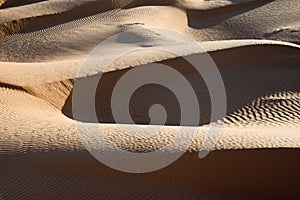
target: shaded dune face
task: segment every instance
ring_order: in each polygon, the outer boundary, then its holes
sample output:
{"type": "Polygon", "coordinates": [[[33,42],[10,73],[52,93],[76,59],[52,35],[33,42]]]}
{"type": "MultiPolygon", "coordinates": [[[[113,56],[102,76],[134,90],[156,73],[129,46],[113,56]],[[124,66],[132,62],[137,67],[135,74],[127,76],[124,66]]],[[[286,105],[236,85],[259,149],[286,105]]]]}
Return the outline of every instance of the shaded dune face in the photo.
{"type": "MultiPolygon", "coordinates": [[[[46,28],[48,28],[48,24],[54,25],[58,25],[73,21],[79,19],[89,18],[94,15],[108,11],[115,11],[109,14],[114,18],[113,14],[118,12],[118,9],[128,9],[146,6],[161,6],[174,5],[174,0],[159,1],[157,0],[153,1],[145,0],[141,1],[129,0],[124,1],[120,0],[115,1],[107,0],[89,0],[87,1],[83,0],[78,1],[78,5],[73,6],[66,1],[56,2],[58,4],[53,7],[59,6],[63,7],[57,11],[46,13],[39,13],[35,16],[29,16],[22,18],[13,18],[7,21],[0,20],[2,23],[0,26],[0,36],[8,35],[13,33],[28,32],[34,31],[46,28]],[[63,12],[59,11],[63,9],[63,12]]],[[[6,1],[0,8],[12,7],[17,6],[26,5],[25,2],[15,2],[6,1]]],[[[46,5],[51,7],[51,2],[47,3],[39,0],[36,0],[46,5]]],[[[43,4],[36,7],[39,8],[43,8],[43,4]]]]}
{"type": "MultiPolygon", "coordinates": [[[[269,46],[236,48],[229,50],[223,50],[211,52],[210,55],[218,67],[222,76],[226,90],[227,100],[227,115],[226,122],[245,125],[254,122],[261,123],[268,118],[269,122],[277,124],[276,113],[280,113],[282,122],[289,123],[289,118],[291,121],[299,119],[299,108],[298,104],[299,80],[300,71],[298,66],[300,62],[298,55],[300,50],[287,47],[275,47],[271,45],[269,46]],[[277,111],[271,107],[279,106],[277,111]],[[288,64],[285,63],[289,60],[288,64]]],[[[179,103],[174,93],[166,88],[154,84],[150,84],[141,87],[134,93],[130,100],[129,108],[132,119],[138,124],[150,124],[149,110],[151,106],[155,104],[161,104],[166,110],[168,117],[165,124],[170,125],[179,125],[181,121],[181,112],[179,103]]],[[[209,92],[207,86],[202,77],[195,69],[194,67],[183,58],[177,58],[159,62],[159,63],[174,69],[182,74],[189,82],[197,95],[201,117],[198,125],[202,125],[210,123],[211,117],[211,101],[209,92]]],[[[82,79],[96,78],[100,80],[96,91],[95,108],[99,122],[106,123],[115,123],[114,117],[112,112],[111,97],[117,83],[124,74],[129,73],[131,69],[127,69],[103,74],[100,79],[99,75],[82,79]]],[[[72,93],[70,93],[62,109],[64,114],[72,118],[72,93]]],[[[127,120],[122,110],[118,114],[123,116],[121,123],[133,123],[127,120]]],[[[78,121],[90,122],[83,117],[76,116],[78,121]]],[[[198,54],[189,57],[197,57],[202,56],[198,54]]],[[[132,81],[137,81],[140,77],[139,77],[132,81]]],[[[83,105],[82,109],[86,109],[83,105]]]]}
{"type": "Polygon", "coordinates": [[[26,5],[39,2],[44,1],[42,0],[3,0],[3,2],[0,1],[0,8],[3,9],[13,7],[19,6],[26,5]]]}
{"type": "Polygon", "coordinates": [[[198,29],[211,27],[212,26],[216,25],[222,21],[226,21],[225,20],[233,17],[248,11],[254,10],[254,9],[267,4],[275,0],[255,0],[253,1],[247,1],[239,4],[235,4],[224,7],[216,8],[217,9],[203,10],[188,10],[187,13],[188,23],[190,27],[198,29]]]}
{"type": "MultiPolygon", "coordinates": [[[[147,84],[137,89],[131,97],[129,106],[130,114],[134,122],[138,124],[149,124],[150,122],[149,111],[152,105],[159,104],[165,108],[167,116],[167,119],[165,123],[161,122],[156,125],[166,124],[167,125],[179,125],[181,119],[180,115],[181,115],[180,105],[175,94],[166,87],[156,84],[147,84]]],[[[99,122],[115,123],[113,114],[112,113],[111,97],[117,83],[122,76],[128,72],[129,74],[131,69],[117,71],[106,73],[102,76],[97,87],[95,103],[95,108],[99,122]]],[[[202,118],[202,125],[205,120],[209,120],[210,104],[209,95],[204,81],[200,75],[196,71],[187,61],[182,58],[178,58],[160,62],[162,64],[180,72],[182,74],[188,79],[193,87],[197,91],[196,93],[203,103],[204,104],[199,105],[202,112],[206,114],[206,118],[202,118]]],[[[68,116],[72,118],[72,92],[66,101],[62,111],[68,116]]],[[[122,116],[120,123],[130,123],[122,113],[117,113],[122,116]]],[[[89,77],[87,78],[94,78],[99,76],[89,77]]],[[[137,77],[136,82],[141,77],[137,77]]],[[[140,68],[144,66],[136,66],[140,68]]],[[[177,80],[169,80],[173,82],[177,80]]],[[[82,121],[86,121],[83,117],[82,121]]],[[[86,109],[83,106],[82,109],[86,109]]]]}
{"type": "Polygon", "coordinates": [[[267,199],[271,198],[278,199],[298,199],[299,191],[297,186],[299,170],[299,150],[277,149],[263,150],[216,151],[200,161],[196,153],[187,153],[174,163],[168,167],[155,172],[144,174],[129,174],[113,170],[103,165],[96,160],[86,151],[69,152],[55,151],[44,153],[33,153],[22,155],[13,155],[15,159],[11,159],[10,155],[1,156],[0,158],[3,168],[0,178],[5,181],[0,186],[3,199],[11,199],[29,198],[36,199],[50,199],[54,197],[61,199],[74,199],[78,198],[101,199],[105,197],[109,199],[130,199],[142,197],[146,199],[243,199],[267,199]]]}

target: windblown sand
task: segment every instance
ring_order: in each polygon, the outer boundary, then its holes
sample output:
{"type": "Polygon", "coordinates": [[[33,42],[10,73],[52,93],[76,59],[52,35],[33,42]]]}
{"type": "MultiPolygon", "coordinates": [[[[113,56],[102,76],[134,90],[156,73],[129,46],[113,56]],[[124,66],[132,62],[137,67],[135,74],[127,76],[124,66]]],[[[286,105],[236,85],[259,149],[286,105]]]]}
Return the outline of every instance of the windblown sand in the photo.
{"type": "MultiPolygon", "coordinates": [[[[300,111],[300,4],[297,0],[241,0],[237,1],[221,0],[210,1],[200,0],[154,0],[47,0],[0,0],[0,170],[0,199],[167,199],[255,199],[278,198],[299,199],[300,111]],[[200,108],[202,112],[196,137],[189,149],[181,158],[166,168],[146,174],[130,174],[116,171],[100,163],[88,153],[76,129],[72,107],[72,93],[75,80],[90,79],[104,72],[96,94],[96,110],[100,123],[79,122],[88,130],[97,125],[107,132],[118,146],[130,151],[149,151],[159,149],[178,128],[180,111],[176,102],[168,92],[154,86],[146,87],[135,95],[131,103],[131,113],[136,123],[149,124],[148,105],[159,102],[169,111],[164,132],[145,141],[124,134],[115,123],[110,106],[112,90],[121,76],[132,69],[145,66],[150,63],[163,64],[179,71],[194,83],[193,87],[201,101],[200,108]],[[200,56],[204,53],[178,37],[154,33],[151,28],[165,29],[175,31],[193,39],[207,51],[218,67],[224,82],[227,98],[227,112],[225,117],[218,120],[224,123],[221,135],[207,157],[199,160],[198,153],[209,129],[210,106],[207,90],[200,85],[201,80],[184,59],[200,56]],[[97,45],[106,40],[103,47],[112,54],[99,56],[103,61],[113,55],[118,45],[136,45],[140,50],[121,57],[107,69],[97,68],[78,72],[89,54],[97,45]],[[141,39],[139,43],[131,44],[123,38],[107,39],[123,30],[141,39]],[[163,47],[174,49],[181,54],[176,55],[157,49],[163,47]]],[[[97,149],[106,151],[106,145],[98,141],[97,149]]],[[[182,147],[174,145],[171,150],[176,151],[182,147]]],[[[125,120],[128,127],[135,130],[134,126],[125,120]]],[[[147,129],[152,130],[151,124],[147,129]]]]}

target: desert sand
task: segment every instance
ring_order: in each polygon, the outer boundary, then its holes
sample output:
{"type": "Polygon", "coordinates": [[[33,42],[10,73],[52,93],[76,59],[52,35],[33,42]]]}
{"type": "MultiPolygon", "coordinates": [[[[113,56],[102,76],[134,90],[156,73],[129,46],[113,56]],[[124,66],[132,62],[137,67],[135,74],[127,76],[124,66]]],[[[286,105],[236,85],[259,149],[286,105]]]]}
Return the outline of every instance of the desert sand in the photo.
{"type": "MultiPolygon", "coordinates": [[[[152,1],[148,0],[8,0],[0,1],[0,191],[0,199],[167,199],[255,199],[278,198],[299,199],[300,193],[297,186],[299,177],[300,134],[300,3],[296,0],[217,0],[213,1],[179,0],[152,1]],[[131,113],[135,122],[149,130],[162,124],[146,126],[149,122],[148,109],[153,102],[163,104],[169,112],[164,132],[143,142],[134,136],[125,135],[115,123],[110,106],[111,94],[117,81],[128,71],[152,63],[164,64],[179,71],[191,81],[198,98],[202,100],[200,104],[201,116],[195,138],[188,150],[180,159],[163,169],[145,174],[130,174],[112,169],[97,161],[86,149],[76,127],[76,123],[89,130],[97,126],[107,131],[117,146],[133,152],[152,151],[161,147],[178,128],[180,114],[176,101],[163,89],[151,85],[135,95],[131,103],[131,113]],[[198,154],[208,133],[210,122],[210,106],[207,90],[200,84],[201,80],[184,60],[203,55],[202,49],[207,51],[217,66],[222,76],[226,90],[227,108],[226,116],[212,123],[224,123],[221,134],[216,142],[210,149],[211,153],[201,160],[198,154]],[[72,95],[75,81],[91,79],[103,73],[96,95],[96,110],[99,120],[98,124],[85,120],[75,123],[72,105],[72,95]],[[140,49],[118,59],[108,69],[101,67],[80,70],[91,51],[104,40],[104,49],[109,53],[100,55],[98,59],[104,61],[113,55],[119,46],[132,46],[140,49]],[[201,51],[182,38],[153,32],[152,28],[174,31],[192,39],[202,47],[201,51]],[[138,43],[130,43],[124,38],[108,38],[124,30],[140,39],[138,43]],[[178,55],[162,51],[156,47],[175,49],[178,55]]],[[[93,147],[101,151],[111,151],[103,141],[97,141],[93,147]]],[[[131,129],[137,128],[124,119],[124,124],[131,129]]],[[[182,147],[174,145],[169,150],[175,152],[182,147]]]]}

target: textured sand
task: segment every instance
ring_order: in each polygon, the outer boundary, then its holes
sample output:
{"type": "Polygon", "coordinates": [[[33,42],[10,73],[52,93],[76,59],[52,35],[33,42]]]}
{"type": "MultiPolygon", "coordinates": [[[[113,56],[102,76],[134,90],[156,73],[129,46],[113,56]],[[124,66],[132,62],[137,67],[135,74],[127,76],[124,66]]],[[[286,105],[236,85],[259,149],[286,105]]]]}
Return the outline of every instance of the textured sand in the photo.
{"type": "MultiPolygon", "coordinates": [[[[7,199],[116,199],[152,198],[168,199],[253,199],[280,198],[298,199],[297,179],[299,175],[300,119],[300,45],[300,5],[298,0],[207,1],[185,0],[168,1],[74,0],[23,1],[8,0],[0,2],[0,188],[0,198],[7,199]],[[134,175],[115,171],[99,163],[85,150],[72,118],[72,92],[75,79],[90,79],[103,72],[102,85],[97,91],[96,108],[100,123],[81,123],[87,131],[101,126],[119,147],[132,151],[150,151],[160,148],[174,133],[178,124],[178,106],[172,97],[165,95],[165,91],[155,87],[147,87],[133,98],[131,112],[135,121],[141,124],[149,123],[147,106],[158,101],[170,110],[167,127],[157,136],[141,142],[137,137],[125,135],[114,123],[109,105],[112,88],[122,75],[133,67],[140,67],[149,63],[161,63],[178,70],[189,78],[199,98],[203,100],[200,105],[202,114],[195,140],[187,153],[169,167],[155,172],[134,175]],[[202,48],[208,51],[218,67],[223,78],[227,95],[227,116],[220,120],[225,124],[219,139],[211,149],[212,153],[200,160],[197,155],[207,134],[210,110],[206,89],[199,84],[200,80],[181,57],[190,58],[203,55],[201,51],[180,38],[169,35],[156,35],[148,28],[162,28],[179,32],[198,41],[202,48]],[[98,44],[111,36],[126,29],[142,39],[135,45],[143,50],[129,54],[116,61],[108,70],[99,68],[78,72],[90,51],[98,44]],[[175,55],[159,50],[154,47],[165,47],[175,49],[181,55],[175,55]]],[[[127,42],[119,38],[110,40],[104,46],[108,52],[127,42]]],[[[103,151],[109,151],[108,146],[101,141],[96,141],[93,147],[103,151]]],[[[172,146],[170,150],[176,152],[181,146],[172,146]]],[[[99,56],[104,60],[113,54],[99,56]]],[[[134,125],[127,124],[128,129],[136,129],[134,125]]],[[[155,128],[149,125],[148,130],[155,128]]]]}

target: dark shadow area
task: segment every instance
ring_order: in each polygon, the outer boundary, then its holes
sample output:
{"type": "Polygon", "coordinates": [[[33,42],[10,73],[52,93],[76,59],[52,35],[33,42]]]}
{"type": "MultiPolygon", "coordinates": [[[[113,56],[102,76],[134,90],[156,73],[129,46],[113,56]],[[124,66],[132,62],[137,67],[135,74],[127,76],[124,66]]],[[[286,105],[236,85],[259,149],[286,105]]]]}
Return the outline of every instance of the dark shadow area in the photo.
{"type": "Polygon", "coordinates": [[[188,20],[188,24],[190,27],[199,29],[206,28],[217,25],[218,24],[225,20],[243,13],[247,12],[274,1],[275,0],[256,0],[252,1],[236,4],[231,5],[219,8],[208,10],[188,10],[187,13],[188,20]]]}
{"type": "Polygon", "coordinates": [[[0,4],[0,9],[3,9],[12,7],[16,7],[30,4],[46,1],[49,1],[47,0],[6,0],[1,6],[0,4]]]}
{"type": "MultiPolygon", "coordinates": [[[[157,0],[158,1],[134,1],[129,4],[125,2],[120,2],[117,4],[109,0],[103,0],[101,1],[97,1],[86,3],[81,6],[65,12],[57,13],[59,14],[54,14],[39,16],[23,19],[22,20],[23,23],[19,29],[15,29],[16,33],[14,30],[6,30],[4,25],[0,26],[1,29],[3,29],[2,31],[8,34],[27,32],[31,32],[55,26],[72,21],[102,13],[107,11],[111,11],[116,10],[111,13],[107,13],[106,16],[108,16],[113,13],[118,11],[117,9],[127,9],[136,7],[140,6],[151,5],[170,5],[175,1],[171,0],[162,2],[157,0]]],[[[11,24],[16,26],[19,25],[19,21],[15,20],[10,22],[11,24]]],[[[1,8],[5,8],[4,3],[1,8]]],[[[34,1],[36,0],[31,0],[34,1]]]]}
{"type": "Polygon", "coordinates": [[[9,84],[1,82],[0,83],[0,88],[4,88],[16,90],[27,92],[23,87],[9,84]]]}
{"type": "MultiPolygon", "coordinates": [[[[123,108],[125,109],[129,109],[133,121],[138,124],[150,124],[149,110],[152,105],[159,104],[165,108],[167,115],[166,124],[171,125],[176,125],[180,124],[181,116],[181,112],[179,102],[174,93],[167,88],[156,84],[147,84],[137,89],[130,98],[129,108],[123,108]]],[[[210,99],[207,87],[202,77],[197,73],[196,69],[183,58],[178,58],[160,62],[160,63],[168,66],[181,73],[189,81],[201,103],[199,103],[199,108],[201,112],[200,124],[208,123],[210,116],[210,99]]],[[[115,121],[112,113],[111,98],[114,88],[121,77],[126,73],[130,71],[130,69],[116,71],[103,74],[99,82],[96,93],[95,105],[96,104],[95,110],[98,118],[98,122],[107,123],[114,123],[115,121]]],[[[72,92],[64,105],[63,112],[64,114],[72,118],[72,92]]],[[[130,123],[126,118],[124,113],[118,113],[123,120],[120,122],[125,124],[130,123]]],[[[83,118],[79,121],[91,122],[83,118]]],[[[97,78],[98,75],[96,75],[89,78],[97,78]]],[[[136,77],[136,81],[143,77],[136,77]]],[[[191,107],[190,107],[190,109],[196,109],[191,107]]],[[[175,79],[170,81],[176,81],[175,79]]],[[[83,105],[82,109],[84,109],[83,105]]]]}
{"type": "Polygon", "coordinates": [[[176,1],[177,0],[163,0],[165,1],[157,0],[133,0],[132,2],[122,8],[127,9],[128,9],[141,6],[165,6],[174,5],[176,1]]]}
{"type": "MultiPolygon", "coordinates": [[[[245,106],[249,105],[258,98],[273,94],[277,92],[300,92],[300,73],[299,62],[300,64],[299,50],[291,47],[285,47],[274,45],[265,45],[263,46],[249,46],[217,51],[210,53],[210,55],[218,67],[223,79],[226,91],[227,99],[227,115],[231,114],[245,106]]],[[[166,88],[154,84],[150,84],[142,87],[135,91],[130,100],[130,104],[129,108],[131,116],[136,123],[141,124],[148,124],[150,120],[149,115],[149,108],[155,104],[161,104],[166,109],[168,117],[166,123],[168,125],[179,125],[181,113],[180,107],[175,95],[166,88]]],[[[198,99],[201,117],[199,123],[201,125],[209,123],[211,116],[211,104],[210,95],[203,79],[193,66],[183,58],[176,58],[158,62],[161,64],[166,65],[178,71],[187,79],[194,90],[198,99]]],[[[98,122],[115,123],[111,107],[111,95],[116,84],[121,77],[132,69],[126,69],[103,74],[98,85],[95,102],[95,108],[98,119],[98,122]]],[[[62,111],[67,116],[73,119],[72,110],[72,92],[66,101],[62,111]]],[[[83,116],[79,121],[91,122],[83,116]]],[[[273,102],[259,102],[264,105],[273,102]]],[[[123,123],[131,123],[124,118],[123,123]]],[[[97,78],[98,75],[87,78],[97,78]]],[[[190,56],[202,56],[198,54],[190,56]]],[[[136,77],[138,81],[140,77],[136,77]]],[[[81,109],[85,109],[83,105],[81,109]]]]}
{"type": "Polygon", "coordinates": [[[298,200],[300,196],[299,185],[300,149],[258,149],[256,150],[233,150],[213,151],[203,159],[198,159],[198,153],[186,153],[179,159],[167,167],[154,172],[141,174],[130,174],[114,170],[102,164],[94,158],[86,151],[75,151],[71,152],[56,150],[45,152],[38,152],[0,155],[0,185],[1,197],[7,200],[14,199],[136,199],[234,199],[293,199],[298,200]]]}

